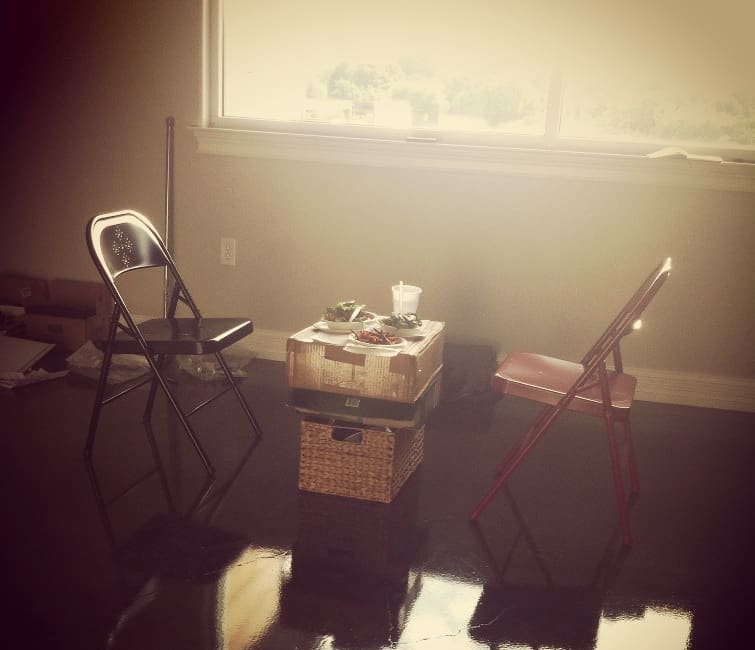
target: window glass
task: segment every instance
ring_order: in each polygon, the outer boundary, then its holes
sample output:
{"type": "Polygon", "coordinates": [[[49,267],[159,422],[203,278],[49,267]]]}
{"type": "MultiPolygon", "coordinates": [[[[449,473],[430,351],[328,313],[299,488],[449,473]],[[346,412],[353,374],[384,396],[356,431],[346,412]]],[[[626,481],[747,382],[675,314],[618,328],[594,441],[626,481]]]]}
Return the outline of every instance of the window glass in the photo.
{"type": "Polygon", "coordinates": [[[755,63],[747,46],[746,15],[740,0],[724,0],[714,7],[693,1],[684,11],[658,2],[612,3],[584,0],[566,4],[540,0],[383,0],[371,4],[340,0],[277,0],[273,2],[218,0],[220,45],[213,70],[219,72],[214,120],[258,120],[257,129],[277,129],[269,123],[285,123],[286,130],[340,134],[367,133],[378,138],[382,127],[407,135],[428,136],[451,143],[493,144],[506,141],[528,146],[522,139],[533,135],[532,146],[596,148],[623,151],[622,145],[647,145],[646,152],[669,144],[736,152],[727,157],[755,159],[755,63]]]}
{"type": "Polygon", "coordinates": [[[561,117],[560,134],[565,137],[632,142],[677,143],[691,146],[755,148],[755,93],[742,89],[713,89],[659,82],[652,79],[627,83],[626,79],[613,77],[579,82],[573,79],[564,84],[564,99],[561,117]]]}
{"type": "Polygon", "coordinates": [[[544,131],[549,69],[516,54],[514,43],[501,47],[501,32],[475,30],[474,35],[459,30],[465,20],[486,22],[498,16],[497,3],[481,3],[477,11],[439,10],[439,4],[384,1],[369,9],[361,3],[281,1],[261,8],[259,3],[225,0],[224,5],[224,51],[223,116],[259,119],[468,131],[493,131],[540,135],[544,131]]]}

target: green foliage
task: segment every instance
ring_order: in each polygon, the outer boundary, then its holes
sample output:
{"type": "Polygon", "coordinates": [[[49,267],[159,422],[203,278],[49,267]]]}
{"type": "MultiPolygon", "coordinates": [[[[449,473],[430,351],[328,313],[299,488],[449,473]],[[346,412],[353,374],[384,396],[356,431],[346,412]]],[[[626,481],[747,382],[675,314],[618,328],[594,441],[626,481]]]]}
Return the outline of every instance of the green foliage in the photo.
{"type": "Polygon", "coordinates": [[[521,109],[521,93],[518,88],[512,86],[498,85],[488,89],[485,93],[485,102],[483,110],[483,116],[485,120],[491,127],[495,127],[502,123],[509,122],[522,116],[521,109]]]}
{"type": "MultiPolygon", "coordinates": [[[[328,76],[328,96],[334,99],[345,99],[357,102],[365,102],[388,98],[405,100],[411,105],[414,125],[428,125],[437,124],[441,110],[446,108],[449,113],[483,118],[488,125],[495,127],[502,123],[523,117],[527,110],[533,110],[532,106],[523,106],[520,89],[512,84],[474,82],[467,78],[457,77],[443,84],[436,78],[432,68],[424,62],[403,58],[397,66],[390,65],[382,66],[362,64],[353,65],[343,62],[336,66],[328,76]]],[[[312,91],[308,88],[308,96],[312,96],[312,91]]]]}
{"type": "MultiPolygon", "coordinates": [[[[678,94],[670,99],[662,89],[647,88],[632,94],[594,97],[588,113],[593,123],[608,133],[641,138],[655,139],[669,142],[732,143],[748,146],[755,144],[755,94],[739,92],[722,97],[705,97],[693,94],[678,94]]],[[[579,117],[579,109],[574,113],[579,117]]]]}
{"type": "Polygon", "coordinates": [[[494,128],[501,124],[522,118],[528,112],[532,111],[533,107],[525,105],[522,100],[522,94],[520,88],[512,84],[498,84],[474,82],[467,78],[455,77],[446,84],[446,92],[450,114],[468,115],[483,118],[488,125],[494,128]]]}
{"type": "MultiPolygon", "coordinates": [[[[417,126],[437,125],[442,114],[480,119],[492,129],[536,114],[532,99],[527,99],[520,84],[493,80],[479,80],[464,76],[442,78],[424,61],[406,58],[390,65],[341,63],[323,75],[323,81],[309,83],[306,96],[313,99],[327,98],[353,101],[352,116],[370,117],[376,101],[387,99],[406,101],[411,107],[413,123],[417,126]]],[[[689,93],[670,94],[668,88],[647,86],[630,90],[616,83],[614,88],[596,86],[587,90],[572,109],[572,116],[579,124],[588,124],[603,133],[622,137],[658,139],[669,142],[693,141],[714,143],[727,142],[749,145],[755,144],[755,93],[739,91],[726,96],[709,98],[689,93]]]]}
{"type": "Polygon", "coordinates": [[[394,99],[403,99],[409,102],[412,108],[413,122],[416,125],[431,124],[436,124],[439,117],[442,99],[439,92],[433,87],[419,80],[411,79],[407,79],[394,90],[392,97],[394,99]]]}
{"type": "Polygon", "coordinates": [[[398,69],[394,66],[380,66],[369,64],[361,64],[353,65],[343,62],[337,66],[330,74],[328,78],[328,95],[332,98],[359,101],[369,101],[385,97],[398,76],[398,69]]]}

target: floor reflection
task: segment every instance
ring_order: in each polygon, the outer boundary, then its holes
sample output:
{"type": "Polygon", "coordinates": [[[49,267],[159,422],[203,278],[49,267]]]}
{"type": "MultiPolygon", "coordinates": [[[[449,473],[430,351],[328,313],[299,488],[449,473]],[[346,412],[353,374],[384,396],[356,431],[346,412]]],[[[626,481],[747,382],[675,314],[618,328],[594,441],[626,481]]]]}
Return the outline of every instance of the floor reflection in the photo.
{"type": "Polygon", "coordinates": [[[292,568],[290,577],[283,586],[281,597],[281,624],[326,637],[334,648],[380,649],[396,642],[402,634],[413,602],[421,590],[422,576],[411,568],[421,555],[423,542],[421,532],[417,525],[418,481],[412,476],[392,504],[385,504],[301,491],[299,495],[299,526],[297,538],[292,550],[292,568]]]}
{"type": "Polygon", "coordinates": [[[398,647],[410,649],[417,648],[432,648],[436,650],[462,650],[484,647],[469,635],[466,628],[466,622],[471,620],[482,591],[482,586],[464,582],[452,577],[428,573],[423,574],[422,588],[412,607],[411,616],[404,629],[399,641],[398,647]]]}
{"type": "Polygon", "coordinates": [[[131,484],[107,500],[92,462],[87,467],[104,526],[113,545],[118,566],[131,596],[111,632],[108,648],[184,648],[228,650],[279,648],[350,650],[414,649],[418,650],[515,649],[612,650],[641,647],[686,650],[691,636],[692,614],[671,603],[646,605],[633,594],[617,593],[614,588],[630,550],[621,545],[618,522],[603,540],[589,532],[570,544],[564,536],[554,538],[530,503],[520,504],[509,486],[503,487],[495,515],[482,523],[464,525],[474,548],[469,572],[453,558],[455,538],[448,548],[428,548],[429,529],[442,522],[424,520],[419,509],[422,472],[413,475],[393,502],[385,504],[297,490],[295,536],[290,545],[270,546],[255,544],[253,537],[216,527],[213,522],[257,448],[258,440],[246,446],[217,480],[198,481],[178,463],[166,468],[150,425],[144,431],[153,464],[131,484]],[[152,487],[126,510],[148,519],[123,542],[118,542],[113,511],[147,483],[152,487]],[[450,559],[450,570],[437,565],[438,553],[450,559]]]}
{"type": "Polygon", "coordinates": [[[107,466],[98,470],[96,460],[85,456],[84,463],[103,527],[110,542],[114,563],[120,576],[128,603],[120,613],[109,637],[107,647],[114,649],[182,648],[243,650],[260,638],[277,617],[280,585],[288,552],[252,547],[249,538],[212,526],[213,517],[228,496],[259,443],[259,437],[248,443],[231,467],[216,477],[184,472],[180,466],[169,468],[164,464],[151,423],[144,421],[143,426],[152,464],[141,469],[136,477],[115,492],[99,475],[107,475],[107,466]]]}
{"type": "Polygon", "coordinates": [[[622,617],[615,619],[601,617],[595,646],[595,650],[635,650],[640,647],[646,650],[687,650],[689,642],[692,624],[692,615],[688,611],[659,607],[647,607],[639,617],[622,617]]]}
{"type": "Polygon", "coordinates": [[[142,395],[109,410],[91,462],[83,465],[81,455],[94,393],[90,385],[49,382],[26,392],[0,394],[0,405],[13,435],[5,436],[4,513],[13,541],[3,578],[11,598],[2,611],[10,630],[3,647],[93,650],[619,650],[712,650],[755,647],[750,628],[755,530],[750,526],[754,416],[640,403],[634,415],[643,493],[630,510],[636,545],[622,551],[618,524],[602,432],[565,418],[556,432],[488,508],[476,527],[468,522],[469,511],[490,481],[485,469],[531,414],[525,405],[504,399],[485,411],[481,422],[454,402],[427,424],[424,461],[390,505],[299,491],[297,483],[299,444],[297,414],[284,407],[288,395],[283,364],[259,361],[243,384],[267,434],[254,446],[234,409],[219,408],[197,423],[218,478],[209,484],[190,442],[162,403],[156,404],[153,432],[142,427],[142,395]]]}
{"type": "Polygon", "coordinates": [[[243,551],[224,572],[221,579],[216,602],[216,630],[218,634],[216,648],[224,650],[243,650],[259,644],[269,630],[278,620],[280,613],[280,595],[284,576],[290,572],[290,554],[281,550],[250,547],[243,551]]]}
{"type": "Polygon", "coordinates": [[[132,502],[119,509],[122,515],[137,513],[147,519],[162,513],[183,521],[198,521],[209,522],[224,502],[262,438],[255,438],[242,449],[230,469],[219,476],[210,476],[184,472],[179,468],[174,470],[171,475],[162,458],[151,423],[146,421],[142,424],[149,447],[152,464],[141,468],[131,468],[131,476],[125,487],[121,486],[114,491],[111,486],[103,485],[102,475],[107,473],[108,467],[98,470],[96,459],[85,455],[84,464],[97,505],[101,521],[113,549],[117,553],[120,547],[118,525],[116,512],[121,502],[141,498],[142,508],[132,502]],[[149,507],[143,507],[145,499],[149,501],[149,507]],[[161,498],[157,497],[158,487],[161,498]]]}

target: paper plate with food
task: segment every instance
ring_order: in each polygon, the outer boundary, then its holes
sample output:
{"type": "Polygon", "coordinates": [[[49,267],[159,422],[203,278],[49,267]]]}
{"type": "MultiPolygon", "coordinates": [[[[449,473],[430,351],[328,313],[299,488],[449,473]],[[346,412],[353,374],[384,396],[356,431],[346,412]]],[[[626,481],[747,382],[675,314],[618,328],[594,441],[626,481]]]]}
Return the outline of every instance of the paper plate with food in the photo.
{"type": "Polygon", "coordinates": [[[321,320],[314,324],[314,328],[332,332],[340,332],[346,334],[352,331],[362,330],[364,327],[377,321],[377,316],[373,313],[367,310],[365,304],[359,304],[355,300],[342,301],[326,308],[321,320]]]}
{"type": "Polygon", "coordinates": [[[386,333],[379,329],[365,329],[352,332],[345,347],[347,351],[365,354],[378,354],[388,356],[393,356],[406,346],[407,342],[401,337],[386,333]]]}
{"type": "Polygon", "coordinates": [[[394,313],[390,316],[381,318],[380,321],[381,327],[384,332],[405,338],[420,338],[425,336],[423,321],[415,314],[400,314],[394,313]]]}

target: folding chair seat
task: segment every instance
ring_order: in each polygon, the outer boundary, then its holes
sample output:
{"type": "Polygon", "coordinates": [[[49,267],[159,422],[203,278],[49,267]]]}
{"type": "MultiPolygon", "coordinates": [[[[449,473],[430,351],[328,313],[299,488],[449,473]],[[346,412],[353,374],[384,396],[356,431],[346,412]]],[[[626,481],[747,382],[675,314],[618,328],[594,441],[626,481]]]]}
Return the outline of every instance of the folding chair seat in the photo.
{"type": "Polygon", "coordinates": [[[604,419],[607,433],[617,502],[622,530],[622,541],[627,545],[632,544],[620,457],[615,437],[614,422],[621,422],[624,430],[624,455],[629,470],[632,493],[639,493],[639,484],[630,423],[630,414],[636,387],[636,379],[624,372],[620,346],[621,339],[641,326],[640,316],[664,283],[671,271],[670,257],[655,268],[580,362],[576,363],[528,352],[514,352],[506,357],[491,380],[492,389],[502,394],[513,395],[548,405],[537,416],[497,468],[498,478],[473,511],[470,519],[476,520],[531,450],[557,418],[566,410],[575,411],[604,419]],[[606,361],[611,356],[613,360],[613,369],[607,368],[606,361]]]}
{"type": "Polygon", "coordinates": [[[222,351],[253,332],[253,322],[245,318],[204,318],[190,294],[169,252],[152,224],[141,214],[129,210],[98,215],[92,218],[86,228],[87,245],[93,261],[114,299],[114,304],[106,339],[102,345],[104,354],[85,449],[86,457],[91,456],[96,436],[101,407],[150,381],[150,388],[144,413],[145,422],[150,420],[157,389],[161,387],[209,474],[214,476],[214,469],[189,420],[192,415],[229,391],[233,392],[255,435],[262,436],[261,427],[231,373],[222,351]],[[180,404],[166,374],[170,359],[178,355],[213,355],[224,376],[223,380],[210,397],[187,411],[180,404]],[[116,281],[124,274],[158,267],[165,268],[165,277],[172,289],[165,308],[165,316],[138,323],[116,281]],[[146,378],[108,394],[108,378],[113,354],[141,354],[147,359],[150,371],[146,378]],[[178,302],[183,303],[191,313],[191,317],[176,317],[178,302]]]}

